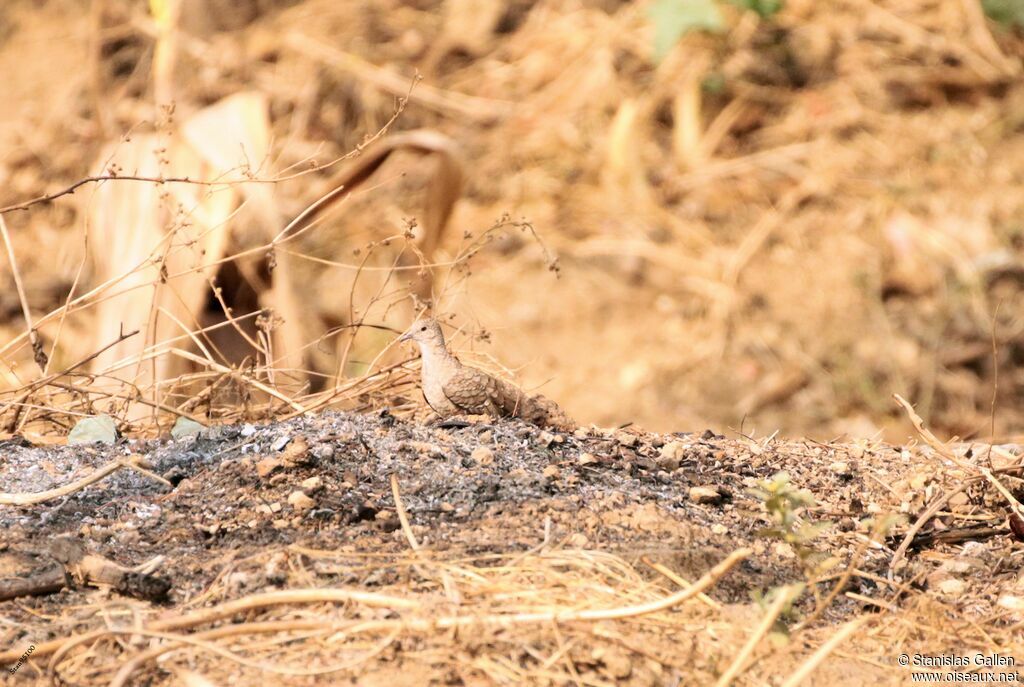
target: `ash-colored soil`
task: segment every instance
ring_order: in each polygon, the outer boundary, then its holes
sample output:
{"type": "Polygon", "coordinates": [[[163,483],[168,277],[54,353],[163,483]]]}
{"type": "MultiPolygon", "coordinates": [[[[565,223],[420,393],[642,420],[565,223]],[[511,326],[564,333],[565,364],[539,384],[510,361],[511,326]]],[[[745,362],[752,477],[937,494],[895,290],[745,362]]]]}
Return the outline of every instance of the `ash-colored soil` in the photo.
{"type": "MultiPolygon", "coordinates": [[[[270,550],[301,556],[303,548],[388,557],[409,552],[391,493],[390,476],[395,473],[413,531],[426,551],[440,558],[528,551],[547,541],[550,546],[611,551],[639,565],[646,557],[694,580],[739,546],[751,546],[756,553],[715,586],[710,596],[726,604],[750,604],[751,595],[804,578],[792,548],[758,534],[769,522],[765,508],[747,492],[759,480],[785,469],[797,486],[811,490],[819,502],[804,518],[832,522],[814,546],[847,560],[869,531],[863,520],[878,512],[917,511],[928,479],[920,477],[920,456],[896,447],[730,439],[705,433],[659,435],[625,429],[548,433],[518,421],[481,422],[460,428],[439,428],[397,419],[386,413],[375,415],[332,413],[271,425],[217,427],[180,440],[124,441],[112,447],[33,447],[9,441],[2,446],[0,492],[36,492],[66,483],[119,456],[138,453],[175,484],[173,490],[128,469],[57,502],[21,508],[0,507],[0,525],[5,533],[0,552],[42,552],[58,534],[78,538],[91,551],[129,567],[161,554],[168,558],[159,572],[173,583],[165,611],[181,610],[218,580],[230,579],[230,595],[238,596],[290,586],[288,574],[262,560],[270,550]],[[719,503],[695,503],[689,490],[697,485],[719,489],[719,503]],[[294,498],[301,491],[310,501],[294,498]]],[[[92,588],[0,603],[0,650],[102,626],[101,617],[74,614],[98,593],[92,588]]],[[[1013,584],[996,560],[1012,553],[1007,535],[973,543],[965,584],[988,588],[990,602],[999,586],[1013,584]]],[[[313,586],[347,586],[371,590],[401,582],[402,568],[387,566],[323,567],[312,559],[313,586]]],[[[901,576],[920,588],[946,557],[913,555],[901,576]]],[[[857,568],[885,576],[892,547],[869,547],[857,568]]],[[[865,610],[861,603],[842,595],[825,616],[825,623],[837,623],[865,610]]],[[[869,596],[889,596],[890,589],[864,577],[853,577],[846,591],[869,596]]]]}

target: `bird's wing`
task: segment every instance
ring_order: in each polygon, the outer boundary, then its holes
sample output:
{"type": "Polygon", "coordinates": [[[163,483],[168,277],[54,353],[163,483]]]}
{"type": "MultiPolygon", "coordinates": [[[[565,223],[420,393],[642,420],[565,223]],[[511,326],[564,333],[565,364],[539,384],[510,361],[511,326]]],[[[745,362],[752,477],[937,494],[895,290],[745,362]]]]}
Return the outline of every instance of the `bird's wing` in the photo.
{"type": "Polygon", "coordinates": [[[443,390],[449,401],[464,414],[486,414],[498,417],[517,417],[541,426],[550,426],[562,429],[574,429],[577,425],[556,404],[543,396],[531,397],[514,385],[472,367],[460,366],[459,370],[444,384],[443,390]]]}
{"type": "Polygon", "coordinates": [[[462,412],[470,414],[487,414],[499,417],[504,417],[518,415],[520,401],[526,398],[517,388],[478,369],[466,366],[460,366],[459,370],[454,373],[442,387],[447,399],[462,412]]]}

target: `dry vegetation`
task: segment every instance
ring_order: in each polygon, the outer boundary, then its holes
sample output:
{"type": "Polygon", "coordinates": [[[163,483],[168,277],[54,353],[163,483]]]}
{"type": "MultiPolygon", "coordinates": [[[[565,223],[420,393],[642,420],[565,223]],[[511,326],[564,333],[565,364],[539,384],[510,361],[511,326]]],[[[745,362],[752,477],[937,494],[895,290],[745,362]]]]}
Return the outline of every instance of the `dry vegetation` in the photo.
{"type": "Polygon", "coordinates": [[[689,33],[657,60],[648,4],[610,0],[166,1],[9,0],[0,7],[0,226],[6,294],[0,305],[1,556],[21,556],[55,534],[76,534],[94,554],[129,568],[154,557],[173,582],[169,609],[88,589],[95,580],[76,567],[80,588],[53,598],[0,602],[0,664],[8,666],[33,642],[39,649],[14,680],[56,675],[71,684],[251,684],[267,672],[300,684],[369,683],[788,684],[810,681],[902,682],[897,653],[1021,652],[1020,551],[1005,522],[1019,512],[1024,342],[1024,41],[1017,30],[987,18],[977,0],[791,0],[769,17],[724,2],[722,31],[689,33]],[[479,432],[423,428],[413,360],[391,341],[425,306],[450,316],[461,355],[557,400],[581,422],[673,432],[711,426],[738,439],[593,430],[557,438],[512,425],[479,432]],[[781,543],[758,533],[784,514],[747,492],[782,468],[817,501],[794,500],[781,543]],[[98,450],[29,448],[62,442],[81,416],[110,413],[129,442],[98,450]],[[504,496],[450,504],[447,482],[519,485],[504,496]],[[308,463],[281,460],[276,435],[332,448],[308,463]],[[209,427],[198,437],[157,441],[182,417],[209,427]],[[773,430],[857,440],[842,444],[757,438],[773,430]],[[247,443],[216,432],[254,421],[276,421],[247,443]],[[346,519],[345,488],[375,504],[368,518],[346,519]],[[440,466],[417,480],[423,455],[399,460],[398,436],[440,466]],[[408,513],[389,473],[414,482],[408,513]],[[703,504],[690,487],[724,489],[731,497],[703,504]],[[947,437],[986,437],[997,445],[941,442],[927,428],[947,437]],[[155,508],[159,526],[123,525],[155,508]],[[318,520],[295,493],[326,504],[318,520]],[[499,458],[479,465],[480,446],[499,458]],[[706,593],[678,581],[680,569],[706,593]]]}

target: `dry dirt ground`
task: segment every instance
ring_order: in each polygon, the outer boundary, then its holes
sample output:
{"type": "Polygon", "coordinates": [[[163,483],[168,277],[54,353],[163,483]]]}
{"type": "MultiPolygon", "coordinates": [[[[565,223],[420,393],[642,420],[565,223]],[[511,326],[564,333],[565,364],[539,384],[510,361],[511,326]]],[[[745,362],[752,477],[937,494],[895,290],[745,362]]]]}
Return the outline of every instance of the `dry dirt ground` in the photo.
{"type": "MultiPolygon", "coordinates": [[[[791,434],[905,437],[910,429],[889,396],[895,391],[913,400],[928,423],[949,435],[986,436],[998,366],[997,435],[1012,438],[1022,431],[1022,276],[1022,36],[983,17],[976,2],[790,0],[768,20],[721,2],[729,28],[719,35],[688,34],[669,60],[651,59],[652,29],[646,4],[603,0],[445,1],[439,0],[212,2],[222,26],[196,27],[202,13],[192,11],[177,85],[179,114],[253,87],[272,99],[275,171],[346,153],[393,115],[396,93],[380,86],[385,76],[406,84],[417,71],[443,96],[439,107],[414,98],[393,131],[430,127],[456,138],[468,154],[467,185],[441,254],[451,258],[464,231],[480,232],[504,212],[531,220],[562,261],[562,279],[555,281],[532,243],[512,239],[491,245],[473,264],[473,278],[444,294],[441,304],[473,332],[492,332],[491,343],[480,348],[585,421],[608,426],[632,420],[666,432],[684,426],[781,428],[791,434]],[[701,154],[690,160],[684,142],[691,140],[701,154]]],[[[146,4],[124,0],[6,0],[0,8],[0,67],[7,97],[0,99],[0,205],[17,203],[80,180],[94,166],[101,147],[129,132],[153,130],[152,31],[146,4]]],[[[89,188],[74,197],[6,216],[35,316],[62,305],[81,266],[89,188]]],[[[404,162],[384,170],[377,191],[361,197],[301,248],[315,259],[346,260],[351,250],[402,228],[402,219],[419,215],[425,164],[404,162]]],[[[309,291],[326,318],[336,320],[348,313],[346,273],[309,264],[309,291]]],[[[281,184],[278,193],[285,208],[296,213],[314,200],[327,172],[281,184]]],[[[56,364],[95,352],[74,349],[93,328],[88,308],[67,321],[56,364]]],[[[12,288],[0,297],[5,339],[24,330],[12,288]]],[[[31,354],[24,348],[8,362],[27,375],[31,354]]],[[[86,269],[77,292],[98,284],[86,269]]]]}
{"type": "MultiPolygon", "coordinates": [[[[534,608],[531,599],[574,587],[557,575],[598,572],[568,604],[570,609],[604,607],[661,597],[679,587],[650,567],[657,562],[692,582],[736,549],[749,546],[753,552],[709,590],[710,601],[689,601],[647,623],[629,619],[544,625],[528,636],[506,630],[404,636],[377,652],[356,653],[356,667],[321,676],[291,677],[267,673],[199,649],[140,664],[127,684],[185,684],[186,668],[223,684],[709,684],[727,668],[763,612],[751,598],[805,577],[792,546],[761,535],[769,520],[764,504],[748,490],[782,469],[817,498],[801,520],[829,523],[809,547],[837,558],[837,574],[854,561],[857,570],[813,627],[793,634],[786,645],[759,645],[744,684],[777,684],[844,622],[863,614],[872,627],[846,640],[818,669],[809,684],[901,684],[909,675],[893,663],[899,650],[936,654],[986,648],[1020,622],[1020,611],[1001,601],[1020,592],[1016,579],[1022,550],[1012,542],[990,494],[980,488],[952,501],[922,532],[894,582],[885,577],[905,524],[880,543],[869,544],[869,517],[883,513],[919,514],[924,502],[948,487],[940,468],[923,475],[919,465],[930,458],[918,448],[868,444],[836,445],[691,433],[662,435],[624,429],[549,433],[515,420],[442,428],[395,419],[386,412],[374,415],[329,413],[278,424],[216,427],[182,439],[124,440],[111,447],[40,447],[7,440],[0,463],[0,492],[37,492],[67,483],[120,456],[142,455],[174,488],[127,469],[58,501],[23,507],[0,507],[0,560],[37,552],[43,561],[56,536],[67,535],[95,553],[130,568],[157,556],[167,557],[155,574],[171,583],[166,601],[148,602],[89,587],[0,602],[0,662],[7,671],[27,647],[103,628],[135,628],[250,595],[296,588],[328,588],[387,593],[434,604],[438,618],[454,610],[482,614],[476,602],[487,597],[489,614],[534,608]],[[952,546],[926,538],[965,526],[975,528],[974,543],[952,546]],[[394,474],[411,528],[403,531],[389,482],[394,474]],[[421,548],[413,557],[409,533],[421,548]],[[711,487],[703,498],[692,487],[711,487]]],[[[107,684],[115,670],[158,639],[126,634],[91,639],[59,656],[54,669],[69,684],[107,684]]],[[[352,657],[350,644],[317,643],[315,631],[276,643],[226,644],[232,651],[273,667],[318,668],[352,657]]],[[[323,623],[355,618],[408,618],[412,613],[395,608],[373,614],[351,605],[317,605],[323,623]]],[[[39,651],[7,679],[14,685],[41,683],[50,657],[39,651]]],[[[250,610],[212,619],[196,630],[266,619],[268,611],[250,610]]],[[[791,627],[816,606],[808,593],[785,622],[791,627]]],[[[304,617],[304,605],[275,618],[304,617]]],[[[819,587],[824,596],[836,582],[834,577],[819,587]]],[[[8,561],[3,577],[18,576],[8,561]]],[[[1019,639],[1002,649],[1020,650],[1019,639]]]]}

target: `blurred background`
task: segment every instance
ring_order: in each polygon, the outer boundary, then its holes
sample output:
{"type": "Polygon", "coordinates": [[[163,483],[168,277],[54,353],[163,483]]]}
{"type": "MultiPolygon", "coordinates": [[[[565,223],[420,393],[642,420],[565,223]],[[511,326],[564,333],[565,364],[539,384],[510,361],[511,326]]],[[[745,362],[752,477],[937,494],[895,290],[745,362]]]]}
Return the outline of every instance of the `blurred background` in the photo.
{"type": "MultiPolygon", "coordinates": [[[[366,150],[401,132],[426,129],[442,137],[434,152],[399,149],[350,198],[291,243],[291,271],[310,337],[357,319],[401,328],[424,299],[454,319],[456,346],[466,358],[503,370],[525,387],[555,399],[580,421],[608,426],[630,422],[655,431],[703,430],[905,439],[909,428],[890,395],[908,397],[931,427],[947,436],[990,436],[1014,437],[1024,430],[1024,114],[1024,0],[653,0],[376,0],[5,0],[0,6],[0,206],[14,206],[95,174],[190,175],[194,180],[241,164],[247,179],[280,180],[231,197],[195,189],[191,201],[149,184],[151,199],[110,197],[130,182],[82,186],[74,195],[4,213],[31,317],[37,320],[107,280],[147,221],[123,209],[162,205],[166,226],[228,226],[241,245],[258,245],[337,182],[339,171],[359,158],[332,163],[390,125],[366,150]],[[407,249],[380,240],[422,234],[445,158],[460,164],[462,183],[446,228],[431,255],[433,288],[414,299],[380,277],[407,249]],[[180,139],[200,153],[191,167],[174,150],[180,139]],[[377,266],[359,283],[350,265],[377,266]]],[[[97,305],[44,321],[39,333],[54,370],[96,351],[97,305]]],[[[343,376],[359,374],[395,334],[375,329],[345,345],[310,348],[343,376]]],[[[3,348],[3,385],[16,390],[42,374],[25,340],[3,348]]],[[[2,262],[2,342],[25,335],[25,321],[8,259],[2,262]]]]}

